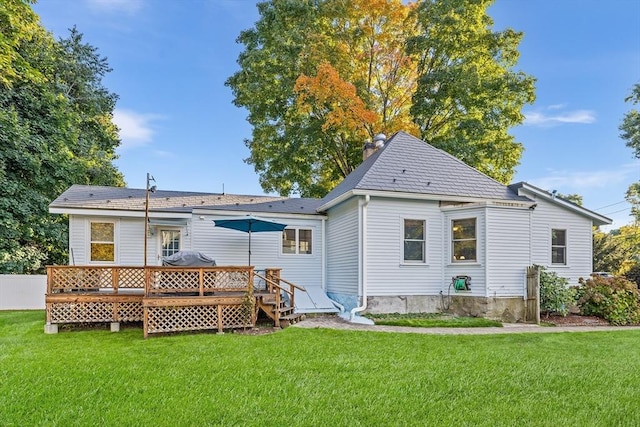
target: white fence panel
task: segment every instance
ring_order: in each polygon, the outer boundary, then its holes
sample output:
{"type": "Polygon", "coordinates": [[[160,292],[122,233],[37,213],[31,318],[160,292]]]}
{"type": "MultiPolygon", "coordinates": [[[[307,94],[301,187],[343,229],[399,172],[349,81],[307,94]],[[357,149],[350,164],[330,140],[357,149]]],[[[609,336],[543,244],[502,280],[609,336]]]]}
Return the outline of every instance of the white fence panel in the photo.
{"type": "Polygon", "coordinates": [[[0,310],[42,309],[45,309],[45,297],[47,282],[47,275],[0,275],[0,310]]]}

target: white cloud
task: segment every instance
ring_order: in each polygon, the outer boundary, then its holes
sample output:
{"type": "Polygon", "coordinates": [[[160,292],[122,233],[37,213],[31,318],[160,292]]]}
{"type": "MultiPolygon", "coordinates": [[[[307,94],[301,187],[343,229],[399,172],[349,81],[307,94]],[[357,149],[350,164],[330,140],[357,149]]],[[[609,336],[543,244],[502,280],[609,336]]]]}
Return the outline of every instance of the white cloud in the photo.
{"type": "MultiPolygon", "coordinates": [[[[525,117],[524,125],[542,126],[546,126],[569,123],[588,124],[592,123],[596,121],[596,115],[594,111],[588,110],[574,110],[576,111],[560,112],[557,114],[547,114],[544,112],[537,111],[524,113],[525,117]]],[[[548,110],[560,110],[563,108],[558,105],[548,107],[548,110]]]]}
{"type": "Polygon", "coordinates": [[[557,110],[565,108],[567,104],[552,104],[547,107],[547,109],[552,110],[557,110]]]}
{"type": "Polygon", "coordinates": [[[637,173],[640,162],[632,162],[611,170],[590,171],[586,172],[578,171],[551,171],[549,176],[531,179],[529,181],[532,185],[548,191],[555,189],[563,193],[567,193],[596,188],[603,188],[624,184],[637,173]]]}
{"type": "Polygon", "coordinates": [[[113,13],[124,13],[130,15],[134,14],[141,10],[144,4],[144,0],[87,0],[88,5],[93,9],[100,12],[113,13]]]}
{"type": "Polygon", "coordinates": [[[161,118],[161,116],[153,114],[142,114],[129,110],[115,109],[113,116],[113,121],[120,129],[119,133],[122,143],[120,149],[126,149],[149,144],[152,140],[154,132],[151,125],[153,121],[161,118]]]}

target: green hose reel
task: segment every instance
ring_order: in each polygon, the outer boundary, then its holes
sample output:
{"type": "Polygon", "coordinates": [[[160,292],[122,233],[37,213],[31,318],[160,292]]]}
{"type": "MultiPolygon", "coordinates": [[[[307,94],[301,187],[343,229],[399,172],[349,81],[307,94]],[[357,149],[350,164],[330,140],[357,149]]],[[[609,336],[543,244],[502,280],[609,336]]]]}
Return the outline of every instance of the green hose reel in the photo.
{"type": "Polygon", "coordinates": [[[455,291],[462,291],[466,290],[466,291],[470,290],[470,283],[471,277],[467,276],[456,276],[452,278],[453,286],[455,291]]]}

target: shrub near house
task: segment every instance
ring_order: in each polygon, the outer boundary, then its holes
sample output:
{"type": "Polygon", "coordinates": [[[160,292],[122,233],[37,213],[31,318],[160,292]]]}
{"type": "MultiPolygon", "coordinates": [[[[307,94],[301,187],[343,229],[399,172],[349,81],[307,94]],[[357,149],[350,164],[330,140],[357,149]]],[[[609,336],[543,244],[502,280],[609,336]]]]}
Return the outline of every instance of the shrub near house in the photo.
{"type": "Polygon", "coordinates": [[[580,285],[577,289],[577,302],[583,315],[591,315],[603,318],[613,325],[627,325],[640,323],[640,292],[634,283],[622,277],[607,278],[595,276],[587,280],[580,280],[580,285]]]}
{"type": "Polygon", "coordinates": [[[569,308],[575,303],[576,297],[576,292],[574,288],[569,288],[567,279],[560,277],[557,273],[546,271],[544,267],[541,267],[540,276],[540,311],[548,315],[553,314],[559,314],[565,317],[569,312],[569,308]]]}

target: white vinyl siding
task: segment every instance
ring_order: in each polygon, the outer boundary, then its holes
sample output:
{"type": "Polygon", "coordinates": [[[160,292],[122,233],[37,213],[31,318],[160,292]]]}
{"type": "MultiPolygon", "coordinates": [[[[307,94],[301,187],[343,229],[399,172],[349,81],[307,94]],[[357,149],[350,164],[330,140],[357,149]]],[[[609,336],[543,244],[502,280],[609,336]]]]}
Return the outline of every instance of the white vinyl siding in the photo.
{"type": "Polygon", "coordinates": [[[530,227],[529,229],[531,211],[527,209],[521,209],[498,207],[488,207],[486,213],[487,231],[488,235],[486,263],[487,292],[486,297],[521,297],[524,293],[525,270],[530,264],[530,227]]]}
{"type": "Polygon", "coordinates": [[[589,219],[562,207],[541,199],[536,199],[537,206],[532,215],[532,263],[544,266],[549,270],[568,280],[570,285],[576,285],[580,277],[587,279],[592,271],[592,223],[589,219]],[[552,264],[551,248],[552,244],[551,234],[553,229],[566,230],[566,264],[560,265],[552,264]]]}
{"type": "MultiPolygon", "coordinates": [[[[117,224],[115,228],[116,259],[115,263],[119,265],[132,266],[143,266],[144,236],[144,219],[132,217],[98,217],[70,215],[69,220],[70,227],[69,238],[69,246],[73,251],[73,256],[69,255],[69,264],[85,265],[90,263],[90,222],[113,221],[117,224]]],[[[158,265],[160,261],[160,254],[157,235],[159,231],[159,227],[151,226],[148,238],[148,256],[147,261],[148,265],[158,265]]],[[[188,250],[190,242],[188,227],[180,227],[182,242],[181,250],[188,250]]]]}
{"type": "MultiPolygon", "coordinates": [[[[322,220],[311,218],[295,218],[269,216],[267,218],[294,228],[312,230],[312,254],[301,256],[286,255],[281,254],[282,232],[254,232],[251,236],[251,263],[258,271],[267,268],[282,268],[281,277],[297,285],[304,286],[321,286],[322,280],[321,236],[322,220]]],[[[214,226],[213,219],[237,215],[210,215],[194,214],[191,224],[190,239],[191,250],[202,252],[216,261],[217,265],[235,265],[246,266],[248,262],[249,238],[248,233],[214,226]]]]}
{"type": "MultiPolygon", "coordinates": [[[[119,249],[119,261],[120,265],[135,266],[143,265],[144,239],[144,218],[120,218],[119,249]]],[[[148,251],[149,251],[148,265],[154,265],[158,262],[153,255],[155,254],[154,247],[154,240],[150,235],[148,251]]]]}
{"type": "Polygon", "coordinates": [[[358,295],[358,243],[359,235],[358,212],[358,203],[356,198],[353,198],[331,209],[328,213],[329,217],[327,221],[327,292],[345,295],[358,295]]]}
{"type": "Polygon", "coordinates": [[[442,241],[442,227],[441,214],[437,201],[418,201],[381,198],[371,198],[367,211],[367,292],[369,296],[412,295],[437,295],[442,288],[442,264],[443,260],[442,241]],[[424,220],[426,225],[425,233],[426,263],[405,263],[403,257],[403,227],[405,218],[424,220]]]}
{"type": "MultiPolygon", "coordinates": [[[[471,291],[464,291],[464,295],[477,296],[486,296],[486,256],[487,238],[491,239],[491,236],[487,237],[486,232],[486,207],[470,206],[472,207],[460,207],[443,209],[444,213],[444,219],[445,235],[443,251],[446,255],[443,281],[445,289],[448,291],[452,277],[462,275],[471,277],[471,291]],[[452,220],[459,220],[468,219],[471,218],[476,218],[476,260],[471,262],[452,262],[452,255],[453,251],[452,244],[453,240],[452,231],[452,220]]],[[[455,292],[451,290],[452,295],[455,292]]]]}
{"type": "Polygon", "coordinates": [[[69,265],[84,265],[88,264],[88,261],[86,248],[88,239],[87,234],[86,218],[81,216],[73,215],[69,215],[69,265]]]}

